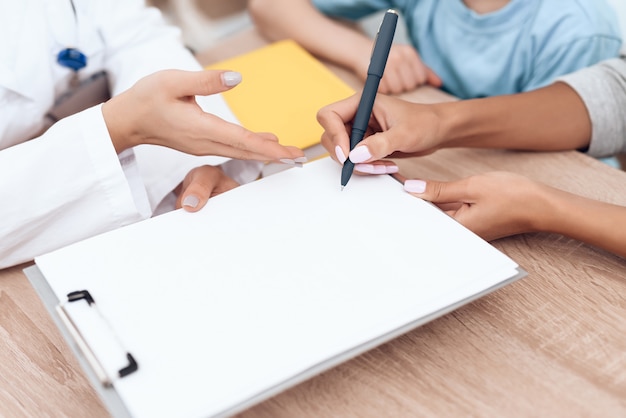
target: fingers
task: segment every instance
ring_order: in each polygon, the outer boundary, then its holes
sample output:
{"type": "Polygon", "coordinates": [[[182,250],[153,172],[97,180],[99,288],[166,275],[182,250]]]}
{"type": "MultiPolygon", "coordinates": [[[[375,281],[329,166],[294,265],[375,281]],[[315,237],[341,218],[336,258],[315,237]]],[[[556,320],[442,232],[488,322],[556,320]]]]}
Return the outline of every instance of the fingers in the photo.
{"type": "Polygon", "coordinates": [[[347,157],[356,164],[373,162],[389,156],[400,157],[396,153],[407,155],[423,155],[433,152],[441,145],[440,128],[441,122],[440,117],[431,106],[413,103],[394,97],[378,94],[375,101],[367,132],[364,139],[350,152],[349,133],[351,129],[351,124],[358,106],[358,95],[320,109],[317,116],[319,122],[325,130],[322,136],[322,143],[334,159],[343,164],[347,157]]]}
{"type": "Polygon", "coordinates": [[[195,96],[208,95],[222,92],[229,89],[241,81],[241,75],[235,72],[223,71],[196,71],[164,70],[143,78],[126,92],[115,97],[103,105],[102,112],[113,143],[117,151],[141,144],[151,144],[163,146],[194,155],[215,155],[240,159],[266,161],[283,161],[289,164],[295,164],[305,162],[304,152],[296,147],[286,147],[280,144],[276,136],[268,133],[255,133],[236,124],[228,122],[202,109],[195,100],[195,96]]]}
{"type": "Polygon", "coordinates": [[[399,169],[397,165],[390,161],[379,160],[368,164],[356,164],[354,168],[355,171],[366,174],[373,174],[377,175],[382,174],[394,174],[398,173],[399,169]]]}
{"type": "Polygon", "coordinates": [[[270,133],[255,133],[239,125],[228,122],[212,114],[199,111],[199,113],[193,114],[186,112],[180,113],[179,120],[189,119],[185,125],[195,127],[190,133],[194,134],[193,140],[180,144],[179,150],[196,155],[217,155],[246,160],[271,161],[284,161],[288,163],[301,163],[306,161],[303,151],[296,147],[281,145],[277,137],[270,133]]]}
{"type": "Polygon", "coordinates": [[[358,94],[324,107],[319,110],[317,114],[317,120],[324,129],[324,132],[321,139],[323,145],[329,152],[332,158],[342,164],[345,160],[350,150],[349,141],[349,137],[350,123],[355,115],[359,99],[358,94]]]}
{"type": "Polygon", "coordinates": [[[382,158],[386,157],[395,151],[391,136],[386,132],[378,132],[368,137],[360,143],[350,152],[349,156],[350,160],[356,164],[382,159],[382,158]]]}
{"type": "Polygon", "coordinates": [[[433,70],[428,67],[426,67],[426,82],[430,85],[436,87],[440,87],[443,85],[443,81],[441,79],[433,70]]]}
{"type": "Polygon", "coordinates": [[[466,227],[485,238],[490,235],[484,235],[487,223],[482,218],[480,211],[476,212],[475,200],[471,195],[470,189],[466,178],[458,181],[449,182],[445,182],[417,180],[406,180],[404,183],[404,189],[415,196],[421,198],[434,204],[440,209],[466,227]]]}
{"type": "Polygon", "coordinates": [[[450,182],[442,182],[431,180],[426,181],[413,179],[404,181],[404,190],[416,196],[428,201],[439,204],[458,203],[456,202],[467,203],[473,203],[473,198],[468,191],[467,183],[467,179],[450,182]]]}
{"type": "Polygon", "coordinates": [[[385,69],[385,74],[381,81],[379,92],[386,94],[397,94],[412,90],[424,84],[429,84],[439,88],[442,84],[441,79],[428,67],[422,61],[417,51],[410,45],[395,44],[392,48],[385,69]]]}
{"type": "Polygon", "coordinates": [[[165,83],[170,84],[173,90],[177,92],[179,97],[192,96],[205,96],[220,93],[228,90],[239,84],[242,80],[241,74],[233,71],[207,70],[197,71],[187,71],[172,70],[164,72],[165,83]]]}
{"type": "MultiPolygon", "coordinates": [[[[396,173],[392,175],[396,180],[403,184],[406,191],[411,193],[417,196],[418,195],[428,201],[424,196],[420,190],[426,190],[426,182],[422,180],[415,180],[409,179],[400,173],[396,173]]],[[[463,203],[456,201],[451,202],[439,203],[436,204],[438,207],[449,215],[454,217],[456,213],[463,205],[463,203]]]]}
{"type": "Polygon", "coordinates": [[[413,89],[423,83],[419,76],[420,70],[418,65],[419,59],[416,50],[408,45],[398,44],[394,44],[391,49],[385,68],[385,72],[379,87],[379,92],[386,94],[396,94],[413,89]]]}
{"type": "MultiPolygon", "coordinates": [[[[380,130],[380,122],[377,115],[380,113],[385,119],[385,113],[390,113],[387,106],[389,101],[387,96],[378,94],[374,105],[373,114],[373,119],[370,120],[370,126],[365,139],[351,152],[350,147],[349,133],[351,129],[351,123],[355,115],[359,101],[359,95],[354,95],[349,98],[325,107],[319,110],[317,116],[318,121],[324,129],[322,137],[322,144],[329,152],[332,157],[339,162],[342,163],[350,156],[351,161],[358,163],[364,162],[372,158],[367,148],[356,151],[357,155],[353,155],[357,149],[379,138],[378,143],[390,145],[383,139],[377,136],[381,135],[385,137],[386,133],[379,132],[371,135],[372,132],[380,130]]],[[[395,150],[389,147],[387,154],[379,153],[375,159],[383,158],[395,150]]]]}
{"type": "Polygon", "coordinates": [[[182,207],[189,212],[196,212],[205,206],[209,198],[237,187],[239,184],[226,175],[219,167],[207,166],[201,166],[190,171],[185,178],[182,185],[182,190],[177,199],[176,208],[182,207]]]}

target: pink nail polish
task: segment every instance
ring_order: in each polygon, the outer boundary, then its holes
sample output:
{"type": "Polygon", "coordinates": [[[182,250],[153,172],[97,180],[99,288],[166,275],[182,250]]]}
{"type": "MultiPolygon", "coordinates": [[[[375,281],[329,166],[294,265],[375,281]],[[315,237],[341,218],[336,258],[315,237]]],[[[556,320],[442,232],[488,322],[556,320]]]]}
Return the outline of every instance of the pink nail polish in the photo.
{"type": "Polygon", "coordinates": [[[354,170],[355,170],[362,173],[370,174],[374,174],[374,165],[370,164],[356,164],[354,168],[354,170]]]}
{"type": "Polygon", "coordinates": [[[374,173],[377,174],[386,174],[387,169],[386,169],[385,165],[374,165],[374,173]]]}
{"type": "Polygon", "coordinates": [[[335,149],[335,153],[338,160],[338,161],[342,163],[346,161],[346,158],[341,147],[340,146],[336,146],[335,149]]]}
{"type": "Polygon", "coordinates": [[[384,165],[380,164],[376,165],[372,164],[361,163],[355,165],[354,169],[362,173],[373,174],[393,174],[398,172],[399,168],[394,165],[384,165]]]}
{"type": "Polygon", "coordinates": [[[352,162],[356,164],[356,163],[360,163],[369,160],[372,156],[367,146],[363,145],[365,146],[360,146],[355,148],[350,152],[349,157],[352,162]]]}
{"type": "Polygon", "coordinates": [[[421,180],[406,180],[404,184],[404,190],[408,192],[415,193],[422,193],[425,191],[426,187],[426,182],[421,180]]]}

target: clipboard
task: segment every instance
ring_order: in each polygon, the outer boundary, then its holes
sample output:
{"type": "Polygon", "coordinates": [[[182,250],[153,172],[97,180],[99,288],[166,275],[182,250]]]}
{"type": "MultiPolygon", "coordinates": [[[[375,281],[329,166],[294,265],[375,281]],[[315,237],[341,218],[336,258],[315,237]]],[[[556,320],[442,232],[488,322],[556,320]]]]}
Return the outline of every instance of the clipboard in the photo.
{"type": "Polygon", "coordinates": [[[212,199],[202,211],[194,214],[176,211],[77,243],[36,259],[36,264],[25,271],[113,416],[142,418],[160,416],[230,416],[512,282],[527,274],[519,265],[430,204],[410,196],[391,176],[355,177],[343,193],[338,190],[340,167],[328,157],[299,168],[294,168],[238,188],[212,199]],[[58,314],[58,306],[76,291],[88,290],[113,332],[99,332],[101,337],[116,340],[117,358],[132,353],[137,369],[104,385],[58,314]],[[350,217],[358,225],[367,218],[373,231],[383,229],[390,243],[410,235],[412,246],[384,245],[376,250],[384,259],[376,263],[364,230],[349,227],[349,246],[337,241],[345,236],[332,218],[355,205],[360,209],[350,217]],[[239,221],[225,225],[226,216],[239,221]],[[254,210],[242,203],[255,201],[254,210]],[[214,243],[202,238],[207,236],[218,238],[214,243]],[[320,241],[326,251],[319,253],[320,241]]]}

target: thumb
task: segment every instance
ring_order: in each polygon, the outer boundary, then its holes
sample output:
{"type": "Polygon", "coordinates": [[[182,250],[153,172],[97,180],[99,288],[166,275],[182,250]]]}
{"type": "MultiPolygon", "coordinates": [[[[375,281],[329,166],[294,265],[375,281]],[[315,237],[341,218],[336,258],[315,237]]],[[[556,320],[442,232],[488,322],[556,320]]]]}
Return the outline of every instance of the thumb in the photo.
{"type": "Polygon", "coordinates": [[[451,182],[441,182],[430,180],[426,181],[422,180],[411,179],[404,182],[404,190],[416,196],[428,201],[435,203],[469,203],[470,198],[468,192],[465,179],[451,182]]]}
{"type": "Polygon", "coordinates": [[[220,93],[228,90],[239,84],[243,78],[239,72],[231,71],[213,70],[204,70],[200,71],[177,71],[173,81],[178,92],[178,96],[205,96],[220,93]]]}
{"type": "Polygon", "coordinates": [[[184,184],[183,189],[178,198],[176,204],[177,208],[183,208],[189,212],[197,212],[205,206],[211,196],[212,190],[211,185],[208,186],[194,181],[196,180],[192,178],[191,179],[187,178],[185,182],[189,182],[189,184],[184,184]]]}
{"type": "MultiPolygon", "coordinates": [[[[178,208],[182,207],[189,212],[196,212],[205,206],[210,197],[212,197],[216,191],[220,186],[220,181],[226,178],[220,168],[209,166],[201,166],[195,168],[188,173],[182,183],[182,189],[177,199],[176,206],[178,208]]],[[[230,188],[236,187],[236,184],[231,187],[230,188]]],[[[234,180],[228,179],[234,183],[234,180]]]]}
{"type": "Polygon", "coordinates": [[[355,163],[360,163],[368,161],[373,161],[382,159],[388,156],[397,150],[393,136],[387,131],[382,132],[377,132],[369,136],[360,142],[349,154],[350,160],[355,163]]]}

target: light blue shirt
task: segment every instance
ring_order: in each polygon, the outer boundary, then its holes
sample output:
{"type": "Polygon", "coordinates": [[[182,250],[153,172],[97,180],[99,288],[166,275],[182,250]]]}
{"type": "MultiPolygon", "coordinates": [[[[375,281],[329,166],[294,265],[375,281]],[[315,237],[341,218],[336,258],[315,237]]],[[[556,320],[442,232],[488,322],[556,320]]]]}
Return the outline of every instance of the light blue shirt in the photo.
{"type": "Polygon", "coordinates": [[[619,25],[615,12],[604,0],[514,0],[498,11],[481,15],[467,8],[461,0],[311,0],[322,13],[332,17],[356,20],[378,11],[394,8],[403,15],[412,44],[418,51],[423,61],[442,78],[444,90],[460,98],[472,98],[514,93],[531,90],[548,84],[557,77],[610,58],[617,57],[622,43],[619,25]]]}

